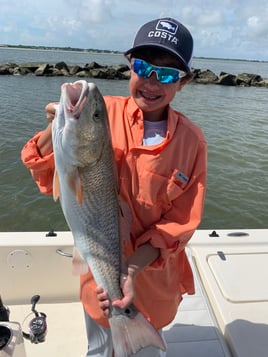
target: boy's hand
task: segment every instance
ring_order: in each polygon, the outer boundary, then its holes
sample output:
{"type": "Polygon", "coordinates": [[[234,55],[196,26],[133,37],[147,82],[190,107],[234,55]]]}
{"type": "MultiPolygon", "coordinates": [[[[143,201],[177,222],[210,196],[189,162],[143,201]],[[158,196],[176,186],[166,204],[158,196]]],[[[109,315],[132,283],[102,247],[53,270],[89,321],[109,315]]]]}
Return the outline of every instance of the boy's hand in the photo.
{"type": "Polygon", "coordinates": [[[132,276],[124,274],[121,274],[121,288],[123,295],[122,299],[118,299],[113,301],[112,304],[114,307],[118,307],[121,309],[126,309],[133,301],[135,296],[134,283],[134,279],[132,276]]]}
{"type": "MultiPolygon", "coordinates": [[[[134,280],[131,276],[123,274],[121,276],[121,287],[123,294],[123,295],[122,299],[117,299],[112,302],[112,306],[119,307],[120,309],[124,309],[126,308],[133,302],[135,294],[134,289],[134,280]]],[[[99,305],[102,310],[105,317],[109,317],[110,312],[111,308],[111,302],[109,298],[108,293],[103,290],[103,288],[98,286],[95,291],[96,291],[97,297],[99,301],[99,305]]]]}
{"type": "Polygon", "coordinates": [[[59,103],[57,102],[50,102],[52,103],[48,103],[45,108],[46,113],[46,117],[49,122],[52,122],[54,119],[56,110],[59,103]]]}
{"type": "Polygon", "coordinates": [[[103,311],[104,316],[108,318],[110,313],[110,300],[107,292],[104,291],[103,288],[98,286],[95,291],[96,291],[97,297],[97,298],[99,301],[99,305],[100,307],[103,311]]]}
{"type": "MultiPolygon", "coordinates": [[[[157,259],[160,253],[160,249],[153,247],[150,243],[146,243],[138,248],[128,260],[127,264],[127,269],[123,269],[127,271],[127,274],[121,274],[120,280],[120,284],[123,295],[122,299],[117,299],[112,302],[112,306],[117,307],[121,309],[125,309],[134,301],[135,293],[135,279],[137,275],[143,268],[151,263],[156,259],[157,259]]],[[[111,302],[109,298],[108,293],[104,291],[102,287],[97,287],[96,289],[97,297],[99,301],[100,308],[103,310],[104,316],[108,317],[110,313],[111,307],[111,302]]]]}

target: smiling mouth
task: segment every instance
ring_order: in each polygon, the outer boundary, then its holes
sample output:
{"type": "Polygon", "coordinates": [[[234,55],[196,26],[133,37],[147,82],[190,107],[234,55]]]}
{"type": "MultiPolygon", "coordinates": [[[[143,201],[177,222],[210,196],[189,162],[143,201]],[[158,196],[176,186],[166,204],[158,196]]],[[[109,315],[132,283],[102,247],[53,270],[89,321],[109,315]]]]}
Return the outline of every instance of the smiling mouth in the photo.
{"type": "Polygon", "coordinates": [[[160,98],[162,97],[160,95],[156,96],[158,95],[151,95],[143,91],[140,91],[140,95],[144,98],[148,100],[156,100],[160,98]]]}

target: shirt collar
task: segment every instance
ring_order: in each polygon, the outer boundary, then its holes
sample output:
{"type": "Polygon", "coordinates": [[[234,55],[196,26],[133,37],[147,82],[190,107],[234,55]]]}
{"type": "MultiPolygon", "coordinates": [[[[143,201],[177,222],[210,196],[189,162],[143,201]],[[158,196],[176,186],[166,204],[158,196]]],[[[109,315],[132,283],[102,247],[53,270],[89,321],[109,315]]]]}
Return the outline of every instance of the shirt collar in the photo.
{"type": "MultiPolygon", "coordinates": [[[[128,101],[127,108],[128,119],[130,123],[131,126],[134,125],[135,121],[142,120],[143,116],[142,112],[137,105],[134,100],[133,97],[130,96],[128,101]]],[[[175,131],[179,121],[179,117],[178,113],[173,110],[169,104],[168,109],[168,116],[167,131],[169,132],[170,136],[171,137],[172,137],[175,131]]]]}
{"type": "Polygon", "coordinates": [[[137,105],[134,100],[130,95],[127,106],[127,111],[128,119],[130,123],[131,127],[137,119],[142,119],[142,112],[137,105]]]}

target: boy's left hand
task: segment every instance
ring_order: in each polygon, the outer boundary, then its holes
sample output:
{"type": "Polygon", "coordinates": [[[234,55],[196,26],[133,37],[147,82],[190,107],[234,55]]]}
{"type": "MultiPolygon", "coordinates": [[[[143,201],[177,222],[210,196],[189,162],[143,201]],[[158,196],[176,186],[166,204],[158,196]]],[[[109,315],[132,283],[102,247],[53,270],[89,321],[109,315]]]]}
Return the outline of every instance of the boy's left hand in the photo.
{"type": "Polygon", "coordinates": [[[115,300],[112,302],[112,306],[117,307],[121,309],[125,309],[130,305],[132,304],[135,296],[134,283],[134,279],[131,275],[121,274],[121,288],[123,295],[124,296],[120,299],[115,300]]]}

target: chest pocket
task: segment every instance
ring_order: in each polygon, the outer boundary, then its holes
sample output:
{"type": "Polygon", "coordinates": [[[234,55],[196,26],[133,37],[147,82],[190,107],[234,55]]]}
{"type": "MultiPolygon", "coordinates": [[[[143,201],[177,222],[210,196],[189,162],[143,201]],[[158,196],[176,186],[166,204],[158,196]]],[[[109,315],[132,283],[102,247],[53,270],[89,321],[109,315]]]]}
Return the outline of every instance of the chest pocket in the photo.
{"type": "Polygon", "coordinates": [[[172,201],[180,196],[184,191],[188,182],[188,177],[177,169],[172,172],[172,175],[168,177],[144,170],[139,174],[139,182],[137,196],[137,201],[143,204],[150,206],[157,204],[161,204],[170,205],[172,201]]]}

